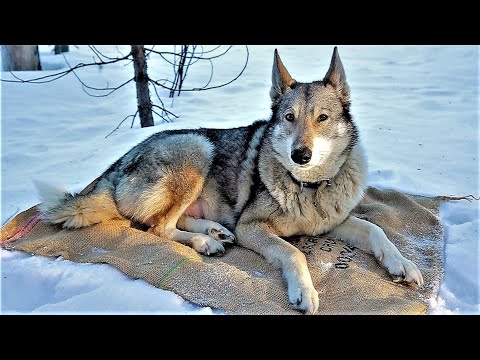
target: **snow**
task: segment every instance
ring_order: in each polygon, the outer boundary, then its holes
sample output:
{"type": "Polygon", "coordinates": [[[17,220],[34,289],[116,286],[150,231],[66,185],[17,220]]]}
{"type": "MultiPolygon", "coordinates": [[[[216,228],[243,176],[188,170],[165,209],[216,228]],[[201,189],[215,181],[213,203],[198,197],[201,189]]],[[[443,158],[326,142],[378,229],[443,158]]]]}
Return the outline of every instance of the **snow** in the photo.
{"type": "MultiPolygon", "coordinates": [[[[84,93],[80,84],[72,74],[48,84],[16,84],[0,82],[1,143],[1,220],[3,224],[15,214],[39,202],[32,181],[37,179],[75,191],[80,190],[130,148],[151,134],[160,130],[199,127],[229,127],[245,125],[270,115],[269,91],[274,48],[278,49],[284,63],[293,77],[300,81],[320,80],[327,70],[333,46],[249,46],[249,63],[243,75],[230,85],[214,90],[183,93],[172,102],[165,89],[160,92],[165,105],[180,117],[169,124],[156,117],[156,127],[141,129],[137,120],[131,130],[129,119],[110,136],[105,138],[125,116],[136,110],[135,88],[133,82],[107,97],[93,98],[84,93]]],[[[426,195],[479,195],[478,54],[478,46],[338,46],[352,94],[352,112],[369,158],[369,185],[426,195]]],[[[169,292],[154,287],[141,280],[131,280],[109,265],[81,264],[1,249],[0,253],[1,265],[1,313],[114,313],[211,314],[219,311],[194,305],[169,292]]],[[[467,314],[480,312],[478,231],[479,225],[479,201],[442,203],[440,217],[445,228],[445,275],[437,298],[430,301],[429,314],[467,314]]],[[[77,74],[90,86],[116,86],[128,80],[134,71],[131,64],[118,63],[106,66],[80,69],[77,74]]],[[[243,67],[246,55],[245,47],[236,46],[224,56],[213,60],[214,71],[211,85],[218,85],[235,77],[243,67]]],[[[210,78],[210,63],[199,61],[190,68],[184,88],[202,87],[210,78]]],[[[51,54],[51,46],[40,46],[43,75],[65,67],[63,56],[51,54]]],[[[148,64],[150,74],[154,79],[171,78],[172,67],[153,55],[148,64]]],[[[85,46],[71,47],[66,56],[70,64],[90,61],[93,53],[85,46]]],[[[100,46],[101,51],[113,56],[127,52],[128,46],[100,46]]],[[[23,72],[15,75],[27,78],[39,73],[23,72]]],[[[1,73],[3,79],[12,78],[9,73],[1,73]]],[[[156,50],[173,48],[157,45],[156,50]]]]}
{"type": "Polygon", "coordinates": [[[478,203],[460,202],[462,203],[443,203],[441,207],[441,217],[445,229],[446,239],[446,250],[445,273],[443,282],[440,288],[438,299],[432,299],[430,310],[431,314],[474,313],[480,313],[479,296],[479,249],[478,245],[479,211],[478,203]],[[471,237],[478,240],[475,241],[465,241],[471,237]]]}
{"type": "Polygon", "coordinates": [[[75,313],[90,313],[181,314],[213,314],[212,310],[208,307],[202,308],[185,301],[174,293],[157,289],[142,280],[132,280],[122,273],[107,264],[80,264],[61,259],[53,260],[40,256],[2,250],[2,312],[8,314],[35,312],[45,314],[62,312],[75,313]]]}

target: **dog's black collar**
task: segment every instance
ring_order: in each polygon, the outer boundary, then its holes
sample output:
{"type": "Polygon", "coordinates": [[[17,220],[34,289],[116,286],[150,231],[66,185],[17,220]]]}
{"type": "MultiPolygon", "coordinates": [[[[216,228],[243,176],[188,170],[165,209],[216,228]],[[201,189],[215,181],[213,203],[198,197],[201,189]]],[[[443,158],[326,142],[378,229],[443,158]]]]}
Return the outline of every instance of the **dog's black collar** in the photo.
{"type": "Polygon", "coordinates": [[[323,188],[326,186],[331,186],[331,179],[326,179],[316,182],[303,182],[296,179],[290,171],[287,171],[294,183],[295,183],[300,187],[301,192],[304,188],[308,188],[317,189],[321,187],[323,188]]]}

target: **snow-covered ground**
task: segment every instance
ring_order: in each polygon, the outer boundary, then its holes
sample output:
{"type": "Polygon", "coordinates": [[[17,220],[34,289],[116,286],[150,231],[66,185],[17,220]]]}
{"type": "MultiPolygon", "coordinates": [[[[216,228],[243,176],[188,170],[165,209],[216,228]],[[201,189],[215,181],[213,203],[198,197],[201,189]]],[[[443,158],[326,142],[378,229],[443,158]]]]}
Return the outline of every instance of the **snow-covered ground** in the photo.
{"type": "MultiPolygon", "coordinates": [[[[71,191],[80,190],[131,147],[153,133],[165,129],[193,127],[229,127],[245,125],[257,119],[270,117],[269,89],[274,46],[249,46],[250,56],[247,68],[239,79],[226,87],[202,92],[186,92],[172,102],[165,90],[160,93],[167,107],[180,116],[172,124],[156,119],[156,127],[141,129],[137,120],[132,130],[128,121],[109,137],[104,138],[126,116],[137,109],[133,82],[108,97],[94,98],[86,95],[75,77],[71,74],[54,82],[40,85],[0,83],[1,141],[1,220],[3,224],[15,214],[39,202],[31,180],[38,179],[65,186],[71,191]]],[[[479,134],[479,48],[475,46],[340,46],[339,50],[352,92],[352,111],[369,157],[369,185],[428,195],[479,195],[478,144],[479,134]]],[[[154,288],[142,280],[132,280],[108,265],[81,264],[1,249],[0,253],[1,265],[1,313],[178,313],[211,314],[219,311],[190,304],[173,293],[154,288]]],[[[446,241],[445,276],[437,299],[431,299],[430,314],[479,313],[479,201],[442,204],[440,216],[445,227],[446,241]]],[[[291,74],[300,82],[323,78],[328,67],[333,46],[277,46],[283,61],[291,74]]],[[[90,86],[118,85],[132,77],[133,64],[114,64],[107,66],[79,70],[77,74],[90,86]]],[[[245,47],[237,46],[223,57],[214,59],[213,86],[234,78],[242,68],[246,55],[245,47]]],[[[193,64],[183,87],[189,88],[203,86],[210,77],[210,64],[206,61],[193,64]]],[[[149,62],[149,73],[154,78],[172,78],[172,67],[153,55],[149,62]]],[[[58,69],[65,66],[63,57],[52,55],[48,46],[41,46],[41,59],[45,69],[58,69]]],[[[93,55],[86,46],[65,54],[71,64],[90,61],[93,55]]],[[[101,46],[101,50],[111,55],[127,51],[129,47],[101,46]]],[[[26,79],[39,73],[16,73],[26,79]]],[[[11,78],[10,74],[2,73],[2,79],[11,78]]],[[[56,70],[45,70],[43,75],[56,70]]]]}

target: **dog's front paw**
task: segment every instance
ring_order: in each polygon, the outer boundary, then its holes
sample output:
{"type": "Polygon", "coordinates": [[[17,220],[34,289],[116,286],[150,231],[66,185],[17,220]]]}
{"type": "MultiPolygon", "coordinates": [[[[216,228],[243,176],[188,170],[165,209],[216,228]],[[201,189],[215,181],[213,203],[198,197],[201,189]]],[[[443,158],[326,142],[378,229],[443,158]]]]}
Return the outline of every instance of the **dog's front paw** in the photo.
{"type": "Polygon", "coordinates": [[[318,293],[310,282],[296,281],[291,281],[288,285],[288,294],[290,303],[292,303],[294,308],[302,311],[306,314],[314,314],[318,311],[319,303],[318,293]]]}
{"type": "Polygon", "coordinates": [[[421,273],[417,266],[411,261],[402,256],[398,251],[382,251],[375,256],[387,270],[392,277],[394,282],[403,282],[407,283],[413,287],[423,287],[424,281],[421,273]]]}
{"type": "Polygon", "coordinates": [[[206,235],[201,234],[197,234],[196,236],[191,239],[191,245],[193,249],[200,253],[207,255],[211,255],[224,254],[225,250],[222,244],[217,241],[206,235]]]}

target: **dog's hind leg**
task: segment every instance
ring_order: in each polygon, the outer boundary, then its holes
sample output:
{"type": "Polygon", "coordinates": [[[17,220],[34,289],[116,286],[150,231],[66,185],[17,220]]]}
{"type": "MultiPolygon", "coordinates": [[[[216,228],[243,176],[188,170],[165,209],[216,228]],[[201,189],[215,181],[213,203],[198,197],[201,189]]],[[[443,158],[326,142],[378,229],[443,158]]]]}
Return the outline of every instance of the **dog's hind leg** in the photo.
{"type": "Polygon", "coordinates": [[[159,140],[147,155],[143,153],[132,158],[129,165],[125,170],[130,172],[120,180],[116,188],[116,200],[121,213],[130,218],[150,226],[149,231],[160,237],[177,241],[192,247],[199,252],[209,255],[224,251],[223,245],[207,234],[177,230],[177,223],[189,206],[197,200],[202,191],[205,179],[208,174],[213,152],[213,146],[204,136],[183,134],[168,136],[159,140]]]}
{"type": "Polygon", "coordinates": [[[202,219],[197,219],[193,217],[184,214],[180,218],[177,223],[177,228],[188,231],[196,233],[201,233],[206,234],[210,236],[216,240],[222,243],[233,243],[235,240],[235,235],[219,223],[210,220],[202,219]]]}
{"type": "Polygon", "coordinates": [[[157,188],[155,192],[162,196],[152,196],[145,202],[142,205],[148,208],[155,209],[157,213],[144,222],[151,226],[150,231],[156,235],[177,241],[190,246],[198,252],[210,255],[220,252],[224,252],[224,248],[222,244],[207,234],[203,231],[199,232],[197,228],[187,228],[183,231],[176,228],[180,218],[185,218],[183,214],[190,205],[199,197],[203,187],[204,180],[204,176],[198,168],[190,166],[184,166],[180,169],[177,168],[174,172],[166,174],[155,187],[157,188]],[[152,205],[150,202],[156,202],[152,205]]]}
{"type": "Polygon", "coordinates": [[[223,245],[212,237],[204,233],[198,233],[196,229],[189,229],[190,231],[184,231],[177,229],[177,224],[179,219],[184,217],[183,214],[190,204],[199,196],[199,192],[195,191],[195,187],[192,186],[189,191],[182,192],[178,191],[176,196],[167,196],[161,204],[158,204],[162,210],[145,222],[152,226],[149,231],[158,236],[170,239],[192,247],[196,251],[207,255],[211,255],[217,253],[222,253],[225,251],[223,245]]]}

